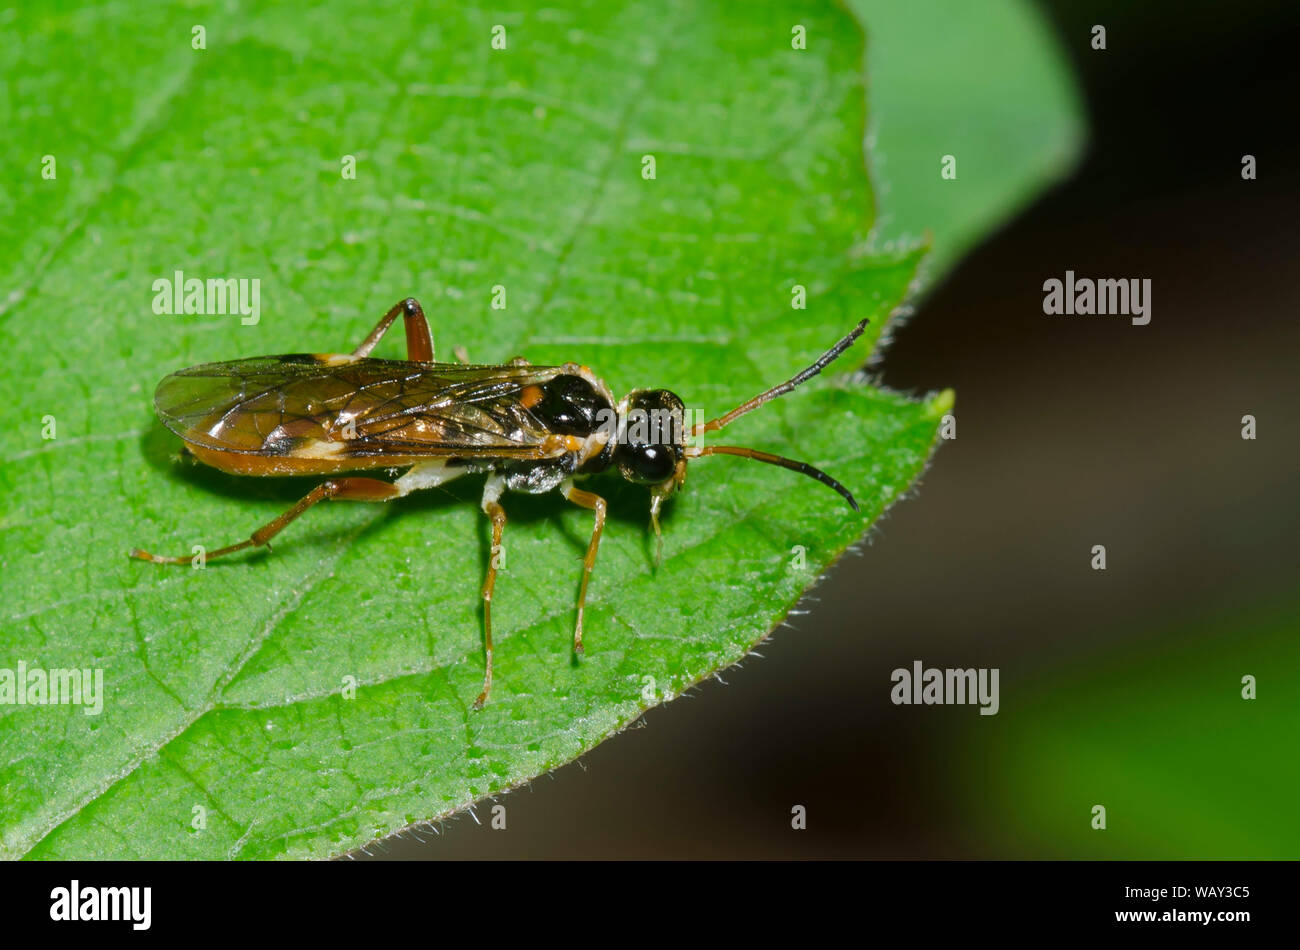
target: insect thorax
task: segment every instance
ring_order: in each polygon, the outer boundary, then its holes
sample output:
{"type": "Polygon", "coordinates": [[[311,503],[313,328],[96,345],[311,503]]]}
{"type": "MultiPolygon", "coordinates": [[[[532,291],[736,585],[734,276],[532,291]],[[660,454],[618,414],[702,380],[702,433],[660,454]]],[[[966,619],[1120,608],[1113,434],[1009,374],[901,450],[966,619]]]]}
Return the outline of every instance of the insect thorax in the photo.
{"type": "Polygon", "coordinates": [[[555,458],[514,462],[503,469],[507,487],[514,492],[544,493],[555,489],[567,478],[578,472],[593,473],[607,468],[612,459],[617,425],[617,415],[612,401],[603,384],[587,370],[567,365],[564,372],[548,381],[530,411],[552,434],[582,440],[582,449],[555,458]]]}
{"type": "Polygon", "coordinates": [[[535,461],[514,462],[505,467],[502,472],[507,490],[515,492],[541,494],[554,490],[567,478],[574,474],[578,468],[577,453],[572,453],[559,458],[535,461]]]}

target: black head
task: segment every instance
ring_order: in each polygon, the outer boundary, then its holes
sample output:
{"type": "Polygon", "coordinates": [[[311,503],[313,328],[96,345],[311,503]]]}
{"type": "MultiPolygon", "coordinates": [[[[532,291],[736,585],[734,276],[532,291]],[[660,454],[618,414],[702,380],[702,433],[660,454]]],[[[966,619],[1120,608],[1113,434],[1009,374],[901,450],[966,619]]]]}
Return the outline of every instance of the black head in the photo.
{"type": "MultiPolygon", "coordinates": [[[[811,465],[751,448],[716,445],[686,445],[684,426],[685,409],[681,399],[668,390],[638,390],[629,394],[622,406],[618,437],[613,457],[623,478],[633,482],[651,486],[651,523],[658,540],[663,542],[658,517],[664,500],[683,486],[688,460],[719,454],[742,457],[798,472],[821,482],[839,493],[856,512],[858,505],[850,492],[835,479],[811,465]]],[[[794,389],[815,376],[852,345],[864,331],[868,321],[863,319],[856,327],[807,367],[786,381],[743,403],[721,417],[693,425],[690,433],[692,437],[723,428],[733,420],[794,389]]],[[[601,461],[609,465],[607,449],[601,461]]]]}
{"type": "Polygon", "coordinates": [[[672,392],[665,390],[637,390],[626,398],[614,459],[623,478],[639,484],[661,485],[674,477],[684,457],[685,443],[684,420],[685,413],[683,401],[672,392]]]}

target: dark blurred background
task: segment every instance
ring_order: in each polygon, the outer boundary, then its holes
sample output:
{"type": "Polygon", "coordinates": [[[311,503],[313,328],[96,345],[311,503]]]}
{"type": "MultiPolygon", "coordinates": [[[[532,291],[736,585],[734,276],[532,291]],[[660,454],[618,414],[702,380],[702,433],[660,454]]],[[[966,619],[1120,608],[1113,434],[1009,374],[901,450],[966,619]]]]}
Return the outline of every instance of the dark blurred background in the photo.
{"type": "Polygon", "coordinates": [[[914,495],[893,508],[856,555],[848,555],[754,658],[693,691],[572,764],[500,799],[507,806],[507,831],[489,828],[490,803],[434,829],[420,829],[371,847],[374,857],[478,858],[1139,857],[1300,857],[1300,818],[1293,808],[1300,778],[1300,592],[1297,588],[1296,386],[1300,171],[1297,161],[1296,7],[1280,3],[1109,3],[1042,3],[1086,94],[1091,139],[1077,173],[992,237],[926,294],[879,364],[881,382],[900,391],[957,390],[958,438],[942,447],[914,495]],[[890,672],[919,658],[928,665],[1000,668],[1002,712],[983,718],[971,706],[895,707],[889,701],[890,672]],[[1140,328],[1119,317],[1045,318],[1041,282],[1071,269],[1080,275],[1151,278],[1153,322],[1140,328]],[[1092,23],[1107,24],[1108,50],[1097,56],[1087,46],[1092,23]],[[1242,675],[1259,677],[1259,699],[1240,699],[1242,675]],[[1091,545],[1107,545],[1107,571],[1090,569],[1091,545]],[[790,830],[791,806],[808,808],[808,830],[790,830]],[[1107,831],[1090,829],[1092,805],[1107,805],[1107,831]],[[1241,180],[1242,155],[1257,156],[1258,180],[1241,180]],[[1241,416],[1257,416],[1258,439],[1241,440],[1241,416]]]}

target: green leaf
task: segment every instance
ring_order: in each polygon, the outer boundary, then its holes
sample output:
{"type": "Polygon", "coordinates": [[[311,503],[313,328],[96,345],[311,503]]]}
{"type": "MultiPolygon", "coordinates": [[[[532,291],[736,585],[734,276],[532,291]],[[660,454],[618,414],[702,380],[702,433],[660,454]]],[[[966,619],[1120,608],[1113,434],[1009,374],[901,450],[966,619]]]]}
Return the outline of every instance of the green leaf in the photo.
{"type": "MultiPolygon", "coordinates": [[[[869,238],[874,214],[861,143],[865,120],[862,33],[848,12],[831,6],[591,3],[511,13],[356,2],[310,16],[288,9],[179,4],[143,23],[117,8],[22,8],[4,24],[2,121],[14,146],[0,158],[9,193],[0,220],[0,340],[17,368],[2,385],[11,424],[0,427],[0,573],[5,579],[0,668],[102,668],[105,696],[99,716],[72,705],[0,705],[0,855],[11,857],[319,857],[339,854],[414,823],[439,818],[561,765],[746,653],[922,470],[952,394],[915,401],[849,379],[914,280],[922,247],[882,250],[869,238]],[[581,361],[617,390],[664,385],[712,415],[793,373],[864,316],[874,320],[867,336],[833,371],[728,429],[729,440],[805,458],[846,482],[863,505],[854,516],[833,493],[790,473],[725,457],[698,462],[665,517],[664,563],[654,569],[645,490],[600,478],[612,508],[590,593],[585,660],[571,659],[573,608],[591,516],[556,497],[507,496],[506,559],[494,602],[497,678],[490,705],[471,713],[482,669],[480,596],[489,535],[471,480],[387,505],[319,505],[277,540],[276,549],[190,570],[128,561],[131,546],[178,554],[239,540],[309,490],[311,482],[237,478],[174,462],[178,442],[153,419],[150,394],[160,377],[187,364],[266,353],[351,350],[388,305],[410,293],[424,301],[442,358],[463,344],[473,360],[581,361]],[[261,316],[155,314],[153,282],[180,270],[190,277],[259,278],[261,316]],[[793,25],[807,27],[808,50],[791,49],[793,25]],[[791,309],[793,285],[807,287],[807,310],[791,309]],[[494,286],[507,288],[507,310],[491,309],[494,286]],[[44,155],[55,156],[57,178],[40,177],[44,155]],[[191,48],[193,25],[205,27],[206,49],[191,48]],[[506,27],[506,49],[490,46],[496,24],[506,27]],[[343,156],[356,157],[356,179],[342,177],[343,156]],[[643,156],[655,156],[656,178],[642,178],[643,156]]],[[[378,355],[399,356],[400,343],[385,339],[378,355]]]]}
{"type": "Polygon", "coordinates": [[[922,269],[927,283],[939,280],[971,245],[1002,224],[1048,184],[1063,177],[1078,157],[1084,134],[1081,98],[1048,28],[1034,5],[1023,0],[850,0],[867,28],[869,48],[867,67],[872,119],[870,163],[881,209],[876,227],[882,240],[913,240],[925,230],[933,235],[933,248],[922,269]],[[945,179],[940,176],[944,156],[954,157],[956,178],[945,179]]]}

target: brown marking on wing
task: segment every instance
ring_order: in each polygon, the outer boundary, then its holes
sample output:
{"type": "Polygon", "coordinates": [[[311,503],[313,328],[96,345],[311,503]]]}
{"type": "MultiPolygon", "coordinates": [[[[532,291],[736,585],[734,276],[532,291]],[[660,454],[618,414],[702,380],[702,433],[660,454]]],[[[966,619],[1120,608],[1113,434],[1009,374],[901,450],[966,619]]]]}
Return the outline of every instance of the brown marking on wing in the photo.
{"type": "Polygon", "coordinates": [[[154,400],[160,419],[194,448],[206,450],[208,465],[243,473],[316,473],[401,465],[433,456],[543,458],[561,454],[544,425],[530,412],[522,393],[536,391],[532,406],[541,398],[543,385],[558,372],[555,367],[431,364],[299,354],[201,365],[170,375],[159,384],[154,400]],[[228,455],[278,460],[275,466],[235,463],[228,455]]]}

